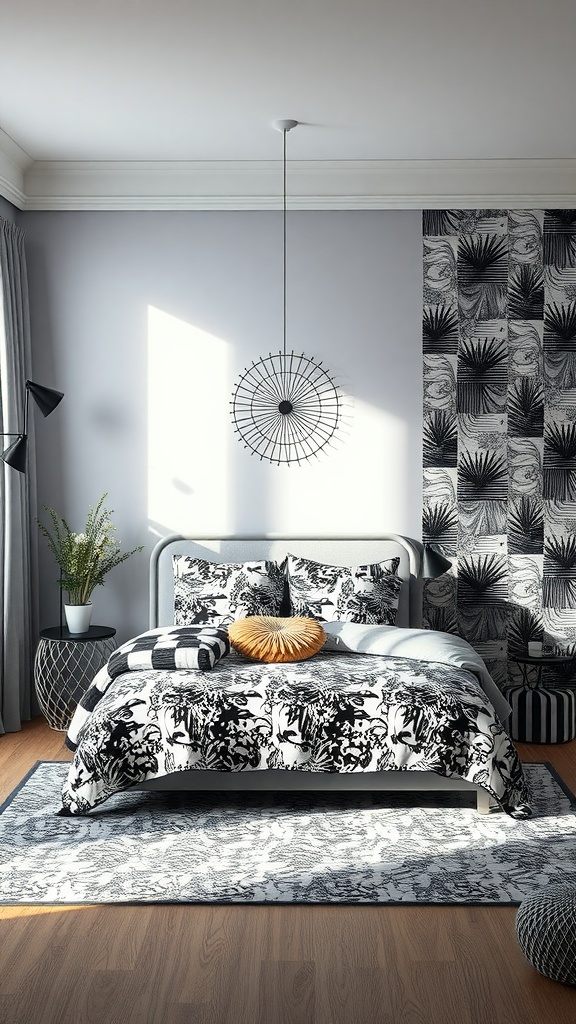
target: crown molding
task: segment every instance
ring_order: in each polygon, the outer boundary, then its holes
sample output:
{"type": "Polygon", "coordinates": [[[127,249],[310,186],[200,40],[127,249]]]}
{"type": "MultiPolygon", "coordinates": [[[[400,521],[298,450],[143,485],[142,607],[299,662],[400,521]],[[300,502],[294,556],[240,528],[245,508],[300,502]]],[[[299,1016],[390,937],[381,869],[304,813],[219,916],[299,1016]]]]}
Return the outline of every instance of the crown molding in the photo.
{"type": "Polygon", "coordinates": [[[24,187],[24,179],[26,171],[32,163],[31,158],[0,128],[0,194],[20,210],[24,207],[26,199],[24,187]]]}
{"type": "MultiPolygon", "coordinates": [[[[282,208],[282,165],[280,161],[135,161],[33,161],[0,130],[0,193],[23,211],[126,210],[185,210],[206,211],[277,210],[282,208]]],[[[576,159],[508,160],[292,161],[288,164],[288,208],[304,210],[346,210],[478,208],[524,209],[537,208],[576,208],[576,159]]]]}

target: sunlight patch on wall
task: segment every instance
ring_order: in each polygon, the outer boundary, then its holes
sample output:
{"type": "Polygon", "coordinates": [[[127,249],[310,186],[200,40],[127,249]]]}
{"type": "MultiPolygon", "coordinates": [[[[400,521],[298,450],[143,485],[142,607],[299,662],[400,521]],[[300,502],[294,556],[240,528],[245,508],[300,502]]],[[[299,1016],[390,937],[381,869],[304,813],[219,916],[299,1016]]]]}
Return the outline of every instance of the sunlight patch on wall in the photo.
{"type": "Polygon", "coordinates": [[[230,433],[227,414],[230,398],[229,346],[225,341],[156,307],[148,307],[148,517],[152,530],[162,534],[173,531],[193,534],[230,532],[229,460],[230,433]]]}
{"type": "Polygon", "coordinates": [[[360,536],[377,535],[383,532],[404,532],[407,519],[407,498],[410,469],[408,462],[408,427],[404,420],[372,405],[355,399],[353,420],[348,437],[320,458],[298,466],[282,466],[275,469],[277,480],[271,501],[276,529],[281,532],[323,536],[340,534],[360,536]]]}

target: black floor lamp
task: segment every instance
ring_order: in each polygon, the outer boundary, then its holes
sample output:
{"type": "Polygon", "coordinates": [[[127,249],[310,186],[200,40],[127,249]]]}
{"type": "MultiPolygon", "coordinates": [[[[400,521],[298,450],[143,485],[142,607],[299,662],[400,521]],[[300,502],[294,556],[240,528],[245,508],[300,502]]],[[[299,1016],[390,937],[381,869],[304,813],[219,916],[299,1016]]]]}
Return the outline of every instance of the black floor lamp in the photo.
{"type": "Polygon", "coordinates": [[[63,397],[63,393],[28,380],[26,380],[26,389],[24,421],[23,431],[19,433],[4,433],[0,436],[12,436],[17,438],[2,453],[0,457],[7,465],[21,473],[26,473],[28,438],[28,423],[29,397],[31,393],[42,414],[46,417],[54,410],[63,397]]]}

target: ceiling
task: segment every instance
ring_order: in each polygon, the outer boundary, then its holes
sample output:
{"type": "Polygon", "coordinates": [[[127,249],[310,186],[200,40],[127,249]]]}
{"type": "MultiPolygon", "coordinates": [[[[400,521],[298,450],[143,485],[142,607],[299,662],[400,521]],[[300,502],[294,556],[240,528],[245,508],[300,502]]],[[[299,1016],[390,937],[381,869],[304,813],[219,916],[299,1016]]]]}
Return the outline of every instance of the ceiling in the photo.
{"type": "MultiPolygon", "coordinates": [[[[128,196],[139,168],[147,174],[148,196],[160,190],[156,174],[186,172],[195,188],[197,171],[270,173],[281,155],[281,137],[270,127],[276,118],[293,117],[301,123],[289,136],[288,154],[296,169],[343,171],[400,171],[415,172],[437,162],[476,173],[489,160],[491,170],[507,169],[516,160],[519,173],[551,170],[562,177],[562,196],[576,189],[570,178],[576,170],[576,4],[569,0],[347,0],[2,0],[0,7],[0,135],[2,193],[22,208],[59,195],[61,201],[98,180],[105,193],[102,173],[111,174],[128,173],[124,189],[128,196]]],[[[260,189],[253,179],[248,190],[263,197],[269,185],[260,178],[260,189]]],[[[398,187],[402,174],[386,183],[398,187]]]]}

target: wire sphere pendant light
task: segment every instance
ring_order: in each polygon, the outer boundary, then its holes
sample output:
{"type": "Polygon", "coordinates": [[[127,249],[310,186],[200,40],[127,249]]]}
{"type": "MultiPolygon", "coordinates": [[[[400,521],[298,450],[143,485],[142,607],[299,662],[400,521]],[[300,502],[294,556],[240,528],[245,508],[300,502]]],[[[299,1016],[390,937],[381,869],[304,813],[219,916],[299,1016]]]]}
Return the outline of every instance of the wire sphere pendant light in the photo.
{"type": "Polygon", "coordinates": [[[291,119],[274,122],[274,128],[283,134],[283,350],[257,360],[242,374],[233,393],[232,410],[234,429],[250,452],[277,465],[302,462],[316,456],[331,443],[339,426],[342,401],[338,388],[319,360],[292,351],[288,354],[286,343],[286,243],[287,199],[286,176],[286,134],[299,123],[291,119]]]}

